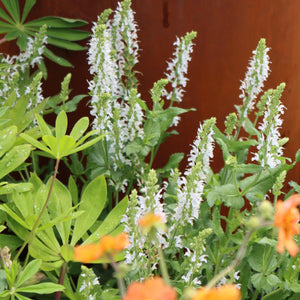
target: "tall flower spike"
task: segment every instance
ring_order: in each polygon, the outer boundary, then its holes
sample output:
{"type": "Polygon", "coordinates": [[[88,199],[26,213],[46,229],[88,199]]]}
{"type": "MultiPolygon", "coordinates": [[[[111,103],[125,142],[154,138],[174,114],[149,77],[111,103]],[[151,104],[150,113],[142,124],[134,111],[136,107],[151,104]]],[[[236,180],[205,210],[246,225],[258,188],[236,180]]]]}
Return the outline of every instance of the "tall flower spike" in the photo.
{"type": "Polygon", "coordinates": [[[269,58],[268,54],[269,48],[266,47],[265,39],[261,39],[258,44],[257,48],[253,52],[253,56],[250,61],[250,65],[247,70],[245,78],[242,82],[240,87],[241,93],[239,97],[243,99],[243,105],[241,111],[241,117],[243,121],[254,107],[255,101],[259,93],[261,92],[264,85],[264,82],[268,77],[270,71],[269,64],[269,58]]]}
{"type": "Polygon", "coordinates": [[[193,31],[188,33],[183,37],[177,39],[174,45],[176,48],[171,61],[167,62],[168,66],[167,67],[166,77],[172,85],[172,90],[169,92],[165,91],[166,95],[166,98],[172,102],[181,102],[183,97],[184,89],[182,89],[186,86],[188,79],[186,76],[188,69],[188,64],[191,60],[191,56],[190,56],[193,51],[193,47],[194,45],[192,41],[196,37],[197,33],[193,31]]]}
{"type": "Polygon", "coordinates": [[[257,147],[257,153],[254,153],[254,157],[251,159],[257,161],[264,167],[268,167],[273,168],[277,166],[281,163],[280,157],[283,153],[283,148],[281,143],[279,129],[282,125],[282,121],[281,116],[284,112],[285,107],[281,104],[280,99],[281,96],[285,87],[285,83],[281,83],[275,90],[271,90],[267,95],[267,101],[263,119],[262,123],[259,125],[258,129],[260,130],[259,143],[257,147]]]}

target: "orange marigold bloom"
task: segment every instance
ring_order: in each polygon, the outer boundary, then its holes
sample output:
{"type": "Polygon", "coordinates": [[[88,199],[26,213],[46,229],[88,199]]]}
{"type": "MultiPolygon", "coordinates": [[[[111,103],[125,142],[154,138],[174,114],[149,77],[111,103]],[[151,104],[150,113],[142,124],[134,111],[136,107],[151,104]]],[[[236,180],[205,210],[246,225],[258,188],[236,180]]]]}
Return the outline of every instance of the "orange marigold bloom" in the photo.
{"type": "Polygon", "coordinates": [[[220,287],[209,289],[205,288],[205,287],[200,289],[196,292],[192,298],[192,300],[240,300],[241,298],[241,292],[235,285],[227,284],[220,287]]]}
{"type": "Polygon", "coordinates": [[[83,263],[88,263],[92,262],[101,258],[107,258],[108,255],[112,257],[125,248],[129,245],[128,235],[125,233],[121,233],[115,237],[107,235],[102,237],[98,243],[92,244],[83,245],[75,246],[74,251],[74,259],[83,263]]]}
{"type": "Polygon", "coordinates": [[[177,294],[174,288],[170,286],[166,285],[162,278],[158,277],[153,278],[148,278],[144,283],[138,282],[134,282],[129,285],[126,295],[123,298],[123,300],[177,300],[177,294]]]}
{"type": "Polygon", "coordinates": [[[295,241],[293,240],[293,236],[299,234],[299,228],[298,224],[300,216],[298,207],[300,204],[300,195],[292,195],[287,201],[278,200],[276,204],[276,209],[275,213],[274,224],[278,229],[278,238],[277,251],[283,254],[285,247],[291,256],[296,256],[299,250],[297,245],[295,241]]]}
{"type": "Polygon", "coordinates": [[[163,221],[163,217],[161,215],[150,212],[151,213],[148,213],[139,219],[141,220],[138,221],[138,225],[142,227],[155,227],[156,225],[160,225],[164,223],[163,221]]]}

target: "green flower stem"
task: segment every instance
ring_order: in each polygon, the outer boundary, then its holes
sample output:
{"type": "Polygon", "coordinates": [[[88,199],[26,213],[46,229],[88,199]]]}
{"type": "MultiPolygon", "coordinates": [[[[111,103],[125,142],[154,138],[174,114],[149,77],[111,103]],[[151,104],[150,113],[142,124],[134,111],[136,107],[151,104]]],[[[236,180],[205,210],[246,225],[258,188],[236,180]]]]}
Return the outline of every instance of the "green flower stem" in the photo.
{"type": "Polygon", "coordinates": [[[246,253],[247,245],[250,239],[253,232],[253,230],[251,230],[247,232],[242,245],[241,246],[234,261],[227,267],[224,269],[210,280],[206,286],[208,289],[213,287],[224,277],[233,271],[239,264],[243,258],[246,253]]]}
{"type": "MultiPolygon", "coordinates": [[[[66,272],[67,268],[67,262],[64,262],[61,268],[58,284],[59,284],[63,285],[66,272]]],[[[60,300],[62,291],[57,291],[55,295],[55,299],[53,300],[60,300]]]]}
{"type": "Polygon", "coordinates": [[[167,285],[170,285],[170,281],[168,273],[167,267],[164,256],[163,252],[160,246],[158,246],[159,261],[160,268],[161,270],[162,276],[164,280],[167,285]]]}
{"type": "MultiPolygon", "coordinates": [[[[108,257],[110,261],[110,263],[114,270],[116,274],[117,284],[118,282],[118,287],[120,291],[121,299],[122,297],[122,300],[125,295],[126,291],[125,282],[124,284],[124,279],[122,278],[121,271],[117,263],[116,263],[111,255],[108,255],[108,257]]],[[[56,299],[54,300],[58,300],[60,299],[56,299]]]]}
{"type": "Polygon", "coordinates": [[[37,219],[33,226],[32,230],[31,231],[16,255],[14,259],[16,261],[20,255],[23,251],[26,246],[33,237],[37,228],[49,202],[50,198],[53,188],[54,184],[57,174],[59,164],[60,160],[58,158],[56,161],[54,172],[49,190],[47,197],[47,198],[37,219]]]}

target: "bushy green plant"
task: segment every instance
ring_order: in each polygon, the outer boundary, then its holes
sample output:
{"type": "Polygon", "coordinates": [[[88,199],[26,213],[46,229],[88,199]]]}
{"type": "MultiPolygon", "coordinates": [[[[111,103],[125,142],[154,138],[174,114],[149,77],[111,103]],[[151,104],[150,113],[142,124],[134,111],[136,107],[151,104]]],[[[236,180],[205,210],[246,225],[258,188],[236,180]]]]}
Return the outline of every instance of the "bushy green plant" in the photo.
{"type": "MultiPolygon", "coordinates": [[[[300,193],[299,183],[291,182],[291,191],[284,196],[282,190],[287,173],[300,159],[299,150],[293,160],[283,156],[283,147],[289,138],[279,136],[284,107],[280,100],[285,88],[285,83],[264,92],[263,87],[270,72],[268,50],[265,40],[261,39],[255,49],[241,87],[241,103],[226,117],[224,133],[218,128],[214,117],[201,122],[183,171],[177,168],[184,155],[180,153],[172,154],[166,166],[158,170],[153,169],[153,163],[161,144],[171,135],[177,133],[174,129],[180,120],[180,115],[190,110],[180,108],[187,82],[187,73],[196,35],[193,31],[176,40],[174,54],[167,64],[166,77],[156,81],[150,92],[152,100],[150,104],[141,99],[136,68],[139,54],[137,28],[130,0],[119,2],[115,11],[107,10],[100,15],[92,30],[88,61],[92,78],[89,83],[90,107],[93,119],[90,130],[88,117],[83,117],[69,130],[67,112],[73,111],[84,96],[79,95],[69,100],[70,73],[63,81],[60,94],[46,99],[42,95],[42,74],[37,66],[41,64],[45,38],[50,33],[43,26],[33,39],[29,39],[25,51],[14,57],[1,55],[0,84],[0,180],[0,231],[0,255],[2,263],[0,271],[0,299],[47,299],[44,294],[55,294],[55,299],[117,299],[133,300],[134,294],[143,300],[149,292],[145,287],[150,283],[153,299],[163,290],[173,299],[177,296],[183,300],[206,299],[210,292],[222,300],[222,293],[234,292],[232,299],[298,299],[300,292],[298,280],[300,269],[297,255],[299,243],[299,196],[291,194],[300,193]],[[215,147],[221,147],[224,163],[222,169],[216,173],[210,167],[215,147]],[[67,184],[58,179],[59,167],[62,162],[69,168],[67,184]],[[54,112],[57,116],[54,126],[47,124],[43,116],[54,112]],[[45,169],[39,157],[50,163],[45,169]],[[164,283],[155,277],[162,276],[164,283]],[[157,281],[161,288],[156,290],[157,281]]],[[[2,1],[11,15],[16,1],[2,1]]],[[[29,10],[35,2],[26,0],[24,11],[29,10]]]]}

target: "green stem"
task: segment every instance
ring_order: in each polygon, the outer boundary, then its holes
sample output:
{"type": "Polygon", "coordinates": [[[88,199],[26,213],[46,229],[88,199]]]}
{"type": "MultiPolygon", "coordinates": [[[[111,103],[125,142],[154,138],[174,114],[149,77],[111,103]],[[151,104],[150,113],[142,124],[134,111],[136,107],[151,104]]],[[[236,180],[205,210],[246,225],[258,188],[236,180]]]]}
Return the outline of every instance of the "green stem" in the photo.
{"type": "Polygon", "coordinates": [[[241,261],[246,253],[247,245],[253,232],[253,230],[251,230],[247,232],[242,245],[241,246],[238,252],[236,257],[232,263],[211,279],[208,283],[206,287],[209,289],[216,285],[222,278],[226,276],[234,270],[241,261]]]}
{"type": "Polygon", "coordinates": [[[251,299],[252,300],[256,300],[259,293],[259,291],[260,290],[256,289],[251,299]]]}
{"type": "Polygon", "coordinates": [[[124,279],[122,278],[120,269],[118,265],[114,260],[112,256],[109,255],[110,263],[115,271],[119,290],[120,290],[122,300],[126,292],[126,288],[125,286],[124,279]]]}
{"type": "Polygon", "coordinates": [[[168,273],[167,267],[164,256],[163,252],[160,246],[161,245],[158,245],[159,261],[160,268],[162,273],[162,276],[164,280],[167,285],[170,285],[170,281],[168,273]]]}
{"type": "Polygon", "coordinates": [[[33,237],[38,226],[45,211],[47,206],[50,199],[51,194],[53,189],[54,184],[57,174],[59,163],[60,160],[58,159],[57,158],[55,167],[54,172],[52,179],[47,197],[47,198],[37,219],[33,226],[32,230],[31,231],[24,242],[22,246],[19,250],[14,259],[16,261],[20,255],[23,251],[26,246],[33,237]]]}

